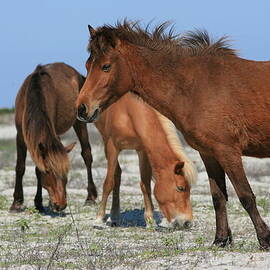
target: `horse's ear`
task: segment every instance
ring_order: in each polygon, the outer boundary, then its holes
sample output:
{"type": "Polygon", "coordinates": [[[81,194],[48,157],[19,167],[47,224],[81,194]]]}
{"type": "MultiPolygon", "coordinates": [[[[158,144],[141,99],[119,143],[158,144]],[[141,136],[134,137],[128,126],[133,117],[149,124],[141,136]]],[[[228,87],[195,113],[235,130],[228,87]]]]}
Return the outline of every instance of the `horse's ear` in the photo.
{"type": "Polygon", "coordinates": [[[90,35],[91,38],[95,35],[96,31],[92,26],[88,25],[88,28],[90,35]]]}
{"type": "Polygon", "coordinates": [[[74,142],[65,147],[66,152],[68,153],[72,151],[72,150],[76,144],[76,142],[74,142]]]}
{"type": "Polygon", "coordinates": [[[182,161],[180,161],[176,163],[175,168],[174,170],[175,174],[180,175],[182,174],[182,170],[184,166],[184,162],[182,161]]]}
{"type": "Polygon", "coordinates": [[[48,152],[45,146],[41,143],[39,143],[38,148],[39,146],[39,150],[43,159],[45,159],[47,155],[47,151],[48,152]]]}

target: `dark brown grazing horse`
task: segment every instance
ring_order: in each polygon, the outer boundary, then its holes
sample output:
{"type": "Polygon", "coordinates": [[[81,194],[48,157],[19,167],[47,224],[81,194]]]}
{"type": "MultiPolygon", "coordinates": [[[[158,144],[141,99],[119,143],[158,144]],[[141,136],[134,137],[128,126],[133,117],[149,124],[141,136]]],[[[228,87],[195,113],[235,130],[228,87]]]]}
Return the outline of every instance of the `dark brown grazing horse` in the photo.
{"type": "Polygon", "coordinates": [[[14,200],[10,210],[16,212],[21,211],[24,199],[23,192],[22,180],[25,170],[26,151],[28,149],[36,166],[36,174],[38,182],[37,192],[35,198],[35,206],[38,210],[43,211],[42,198],[42,187],[47,189],[50,199],[50,203],[54,211],[63,210],[66,206],[66,190],[67,176],[69,169],[69,159],[67,153],[73,148],[74,144],[64,147],[58,136],[64,133],[73,126],[81,145],[83,158],[87,168],[88,178],[88,193],[87,202],[94,202],[97,196],[96,188],[93,182],[91,171],[92,156],[88,138],[88,134],[86,124],[76,120],[76,115],[75,102],[85,78],[81,75],[73,68],[63,63],[54,63],[41,66],[37,66],[33,73],[26,78],[17,95],[15,109],[15,120],[17,132],[17,136],[16,140],[17,148],[16,183],[15,182],[14,200]]]}
{"type": "Polygon", "coordinates": [[[111,214],[111,220],[112,224],[118,224],[120,216],[119,191],[121,180],[121,169],[118,160],[118,156],[121,150],[126,149],[135,149],[138,155],[141,178],[140,186],[143,193],[145,208],[144,216],[147,225],[154,225],[153,212],[153,206],[151,198],[151,179],[153,175],[155,180],[154,194],[158,202],[159,206],[167,221],[164,220],[163,224],[170,227],[182,227],[187,228],[191,225],[192,215],[192,209],[190,201],[190,189],[197,179],[197,172],[194,166],[185,153],[178,138],[175,127],[170,121],[133,94],[127,93],[107,110],[103,112],[99,120],[95,123],[102,136],[104,143],[106,157],[108,161],[107,175],[104,181],[102,199],[100,207],[97,216],[97,220],[99,223],[104,221],[107,199],[111,191],[114,190],[111,214]]]}
{"type": "Polygon", "coordinates": [[[102,111],[128,91],[132,91],[171,120],[182,133],[189,144],[200,153],[208,174],[216,217],[216,234],[214,244],[222,247],[232,242],[232,237],[227,218],[226,203],[228,197],[226,189],[225,178],[225,172],[231,181],[242,205],[248,213],[254,225],[261,248],[270,249],[270,230],[259,214],[256,204],[256,200],[245,174],[241,159],[242,155],[262,158],[270,156],[270,62],[261,62],[242,59],[229,46],[224,37],[213,43],[205,31],[188,32],[179,38],[173,38],[171,30],[167,35],[164,31],[164,24],[160,26],[151,33],[143,29],[136,23],[123,22],[113,26],[106,25],[95,30],[89,26],[91,38],[89,45],[90,58],[87,63],[88,75],[77,101],[80,117],[88,121],[94,121],[98,115],[102,111]]]}

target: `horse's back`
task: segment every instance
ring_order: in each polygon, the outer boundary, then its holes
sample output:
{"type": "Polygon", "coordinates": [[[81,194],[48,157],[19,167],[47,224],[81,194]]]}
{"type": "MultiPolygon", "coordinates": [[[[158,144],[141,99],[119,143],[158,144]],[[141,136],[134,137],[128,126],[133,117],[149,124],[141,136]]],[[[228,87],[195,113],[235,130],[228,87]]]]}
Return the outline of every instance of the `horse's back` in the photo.
{"type": "Polygon", "coordinates": [[[225,121],[229,130],[237,136],[241,146],[244,155],[262,157],[270,156],[270,61],[256,61],[241,59],[237,58],[238,64],[232,66],[230,71],[232,75],[230,78],[227,78],[230,99],[229,109],[227,115],[223,121],[225,121]]]}
{"type": "MultiPolygon", "coordinates": [[[[220,60],[220,57],[213,58],[207,63],[201,64],[202,68],[200,81],[200,85],[194,89],[194,93],[189,102],[192,109],[188,115],[188,121],[183,123],[184,130],[179,127],[186,139],[194,148],[203,153],[211,155],[213,153],[208,150],[212,148],[217,144],[224,145],[228,145],[239,148],[243,155],[254,156],[270,156],[270,62],[252,61],[234,57],[230,57],[220,60]],[[205,66],[209,67],[206,70],[205,66]]],[[[179,108],[175,106],[176,112],[179,108]]]]}
{"type": "Polygon", "coordinates": [[[57,134],[62,134],[68,130],[76,120],[76,111],[75,104],[80,88],[82,85],[81,79],[81,75],[77,71],[71,67],[63,63],[56,63],[52,64],[44,65],[44,70],[49,74],[53,82],[54,89],[46,89],[46,94],[48,107],[47,107],[50,117],[54,122],[57,134]]]}
{"type": "Polygon", "coordinates": [[[111,139],[116,147],[120,150],[129,149],[142,150],[142,144],[137,134],[136,129],[132,120],[129,113],[129,107],[132,106],[130,99],[132,99],[129,93],[125,95],[101,114],[100,119],[95,123],[103,138],[105,142],[111,139]]]}
{"type": "Polygon", "coordinates": [[[96,122],[96,126],[102,135],[104,141],[113,140],[114,145],[120,150],[125,149],[146,150],[145,147],[151,145],[156,141],[162,143],[165,150],[165,145],[167,142],[166,134],[164,133],[162,125],[156,111],[142,100],[131,93],[127,93],[102,113],[100,119],[96,122]]]}
{"type": "MultiPolygon", "coordinates": [[[[48,116],[53,124],[57,134],[59,135],[64,133],[72,126],[76,119],[76,113],[75,102],[83,82],[82,76],[73,68],[63,63],[53,63],[40,66],[40,84],[43,97],[44,97],[45,105],[48,116]]],[[[26,93],[30,87],[32,75],[35,74],[35,71],[26,78],[17,95],[15,108],[16,114],[15,118],[17,128],[21,126],[23,114],[26,105],[25,100],[26,93]]],[[[34,91],[34,88],[29,90],[34,91]]]]}

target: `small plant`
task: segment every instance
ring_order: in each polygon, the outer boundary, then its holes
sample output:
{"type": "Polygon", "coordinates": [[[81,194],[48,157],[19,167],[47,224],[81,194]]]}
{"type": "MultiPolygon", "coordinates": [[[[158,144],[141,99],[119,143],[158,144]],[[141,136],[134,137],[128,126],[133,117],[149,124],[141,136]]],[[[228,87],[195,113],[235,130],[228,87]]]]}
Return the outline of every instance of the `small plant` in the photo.
{"type": "Polygon", "coordinates": [[[39,213],[37,209],[34,207],[31,207],[27,208],[26,212],[31,215],[38,214],[39,213]]]}
{"type": "Polygon", "coordinates": [[[177,246],[177,242],[178,242],[176,238],[172,237],[167,237],[162,239],[162,244],[166,246],[167,247],[173,247],[177,246]]]}
{"type": "Polygon", "coordinates": [[[89,248],[92,253],[96,253],[100,250],[100,246],[98,244],[94,243],[92,243],[89,247],[89,248]]]}
{"type": "Polygon", "coordinates": [[[154,229],[155,225],[155,220],[151,218],[147,218],[146,221],[147,229],[152,230],[154,229]]]}
{"type": "Polygon", "coordinates": [[[7,202],[7,200],[5,196],[4,195],[0,195],[0,210],[1,210],[5,209],[7,202]]]}
{"type": "Polygon", "coordinates": [[[15,224],[16,222],[17,226],[19,226],[22,232],[24,232],[29,229],[30,229],[30,220],[29,220],[25,218],[21,218],[17,220],[16,220],[15,224]]]}
{"type": "Polygon", "coordinates": [[[205,244],[206,240],[206,238],[202,236],[198,236],[195,240],[195,243],[200,246],[203,246],[205,244]]]}

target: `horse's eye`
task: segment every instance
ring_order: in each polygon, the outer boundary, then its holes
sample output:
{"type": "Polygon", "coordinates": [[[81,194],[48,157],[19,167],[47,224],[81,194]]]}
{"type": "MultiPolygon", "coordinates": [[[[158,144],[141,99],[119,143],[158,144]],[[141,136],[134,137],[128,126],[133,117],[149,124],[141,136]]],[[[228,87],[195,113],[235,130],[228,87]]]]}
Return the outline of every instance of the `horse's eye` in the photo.
{"type": "Polygon", "coordinates": [[[176,189],[178,192],[184,192],[185,191],[185,187],[181,186],[177,186],[176,189]]]}
{"type": "Polygon", "coordinates": [[[108,72],[110,69],[111,65],[110,64],[106,64],[102,66],[102,70],[105,72],[108,72]]]}

